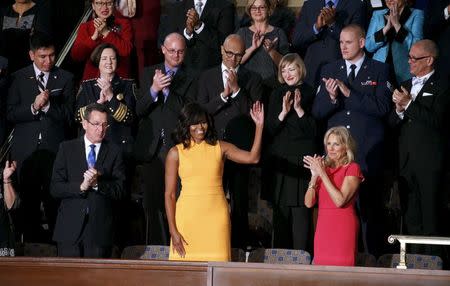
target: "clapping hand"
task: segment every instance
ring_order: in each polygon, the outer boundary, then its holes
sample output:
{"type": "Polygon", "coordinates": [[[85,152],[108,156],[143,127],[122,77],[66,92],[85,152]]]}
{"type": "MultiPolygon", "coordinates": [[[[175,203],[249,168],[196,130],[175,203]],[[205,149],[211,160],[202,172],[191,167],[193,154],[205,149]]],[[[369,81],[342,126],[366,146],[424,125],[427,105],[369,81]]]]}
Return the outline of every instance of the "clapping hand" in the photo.
{"type": "Polygon", "coordinates": [[[98,184],[97,183],[98,173],[96,169],[92,167],[88,167],[90,168],[84,172],[83,177],[83,181],[80,186],[81,191],[83,192],[87,191],[90,187],[93,187],[98,184]]]}
{"type": "Polygon", "coordinates": [[[250,115],[256,126],[262,127],[264,123],[264,111],[263,104],[262,104],[258,101],[256,101],[250,110],[250,115]]]}
{"type": "Polygon", "coordinates": [[[102,78],[98,78],[97,80],[97,84],[101,90],[99,100],[96,102],[102,104],[106,102],[111,100],[113,96],[113,92],[111,83],[109,80],[102,78]]]}
{"type": "Polygon", "coordinates": [[[265,49],[267,53],[269,53],[273,50],[276,45],[278,41],[278,37],[277,36],[274,40],[266,39],[264,41],[264,49],[265,49]]]}
{"type": "Polygon", "coordinates": [[[296,88],[294,92],[294,101],[293,105],[294,109],[299,117],[302,117],[304,114],[305,113],[302,106],[301,105],[301,93],[299,89],[300,88],[296,88]]]}
{"type": "Polygon", "coordinates": [[[95,41],[96,40],[98,39],[100,35],[105,36],[107,33],[106,19],[96,18],[94,18],[94,27],[95,29],[93,34],[91,37],[91,39],[95,41]]]}
{"type": "Polygon", "coordinates": [[[264,39],[265,35],[261,33],[261,31],[257,30],[259,31],[254,32],[252,36],[252,44],[251,48],[254,50],[255,50],[260,47],[264,39]]]}
{"type": "Polygon", "coordinates": [[[161,70],[157,69],[155,70],[155,74],[153,78],[153,82],[151,88],[154,91],[158,93],[159,92],[164,88],[170,86],[172,78],[170,75],[164,74],[161,70]]]}
{"type": "Polygon", "coordinates": [[[325,167],[324,158],[315,154],[314,156],[304,156],[303,160],[305,168],[310,169],[311,173],[313,177],[321,176],[325,171],[325,167]]]}
{"type": "Polygon", "coordinates": [[[401,91],[397,89],[394,91],[393,96],[393,102],[395,103],[397,112],[402,112],[411,100],[412,100],[411,95],[408,91],[407,89],[402,86],[401,87],[401,91]]]}

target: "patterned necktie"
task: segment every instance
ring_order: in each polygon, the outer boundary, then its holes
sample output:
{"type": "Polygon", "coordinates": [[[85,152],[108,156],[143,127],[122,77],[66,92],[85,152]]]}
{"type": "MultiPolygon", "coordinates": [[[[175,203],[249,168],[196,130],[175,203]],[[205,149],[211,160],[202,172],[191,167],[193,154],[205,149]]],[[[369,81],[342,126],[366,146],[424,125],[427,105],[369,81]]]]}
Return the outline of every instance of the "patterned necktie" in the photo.
{"type": "Polygon", "coordinates": [[[334,6],[334,2],[332,1],[328,1],[327,4],[328,7],[331,8],[334,6]]]}
{"type": "Polygon", "coordinates": [[[42,71],[38,76],[37,83],[39,88],[41,92],[45,90],[46,88],[44,82],[44,74],[42,71]]]}
{"type": "MultiPolygon", "coordinates": [[[[170,91],[169,88],[170,87],[166,87],[162,90],[164,97],[164,102],[166,102],[168,96],[170,91]]],[[[175,71],[173,70],[168,69],[166,72],[166,76],[167,74],[171,79],[175,73],[175,71]]]]}
{"type": "Polygon", "coordinates": [[[195,4],[195,9],[200,17],[200,15],[201,15],[203,7],[203,2],[199,1],[198,0],[195,4]]]}
{"type": "Polygon", "coordinates": [[[355,78],[355,73],[356,65],[352,64],[350,67],[351,70],[348,77],[348,82],[351,84],[355,78]]]}
{"type": "Polygon", "coordinates": [[[96,161],[96,154],[95,150],[96,146],[95,144],[92,144],[89,146],[91,149],[88,155],[87,159],[88,167],[90,168],[94,168],[96,161]]]}

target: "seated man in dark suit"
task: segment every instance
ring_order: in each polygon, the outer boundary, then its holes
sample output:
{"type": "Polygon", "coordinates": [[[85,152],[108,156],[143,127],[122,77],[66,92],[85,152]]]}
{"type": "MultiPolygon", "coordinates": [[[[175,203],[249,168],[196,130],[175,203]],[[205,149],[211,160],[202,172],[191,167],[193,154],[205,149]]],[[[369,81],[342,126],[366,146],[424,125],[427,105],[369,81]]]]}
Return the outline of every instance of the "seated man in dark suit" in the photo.
{"type": "Polygon", "coordinates": [[[174,144],[171,137],[171,133],[175,128],[180,111],[186,102],[196,97],[196,78],[195,73],[183,64],[186,51],[185,41],[182,35],[175,33],[167,35],[161,48],[164,56],[164,62],[144,69],[141,80],[140,94],[136,104],[136,113],[141,119],[136,139],[134,151],[136,160],[140,163],[137,170],[144,197],[144,206],[148,220],[149,237],[146,242],[152,244],[169,244],[167,223],[165,218],[164,197],[164,164],[167,153],[174,144]]]}
{"type": "Polygon", "coordinates": [[[183,35],[187,41],[187,46],[185,64],[190,68],[201,71],[216,65],[220,63],[220,45],[226,37],[234,31],[235,15],[235,10],[234,6],[230,1],[218,0],[184,0],[167,6],[167,16],[163,36],[172,32],[177,32],[183,35]]]}
{"type": "MultiPolygon", "coordinates": [[[[435,64],[438,57],[438,47],[432,40],[422,40],[415,43],[410,49],[409,56],[410,71],[413,78],[401,84],[401,89],[395,90],[392,99],[395,104],[395,111],[391,112],[390,122],[399,129],[399,169],[400,173],[399,186],[404,213],[404,220],[406,228],[406,234],[433,236],[438,235],[439,218],[438,214],[439,206],[439,195],[442,190],[443,172],[446,163],[444,154],[448,138],[448,114],[450,103],[448,79],[441,76],[435,68],[435,64]]],[[[412,253],[435,254],[432,248],[413,245],[411,249],[412,253]]],[[[448,222],[443,219],[444,224],[448,226],[448,222]]]]}
{"type": "Polygon", "coordinates": [[[56,215],[56,202],[50,197],[49,188],[53,163],[59,144],[68,137],[68,131],[73,120],[73,111],[75,99],[73,85],[73,74],[54,66],[56,54],[52,39],[46,34],[36,32],[31,36],[29,56],[34,63],[12,74],[12,81],[9,91],[7,102],[7,118],[14,129],[14,137],[12,142],[11,153],[12,159],[17,161],[19,190],[22,200],[23,217],[18,228],[24,231],[24,240],[28,242],[50,242],[56,215]],[[41,215],[41,201],[44,207],[44,215],[41,215]],[[44,224],[41,218],[45,216],[47,220],[44,224]]]}
{"type": "MultiPolygon", "coordinates": [[[[232,143],[243,150],[250,150],[253,139],[253,131],[254,125],[249,116],[249,110],[254,102],[260,99],[263,92],[261,76],[239,65],[245,50],[245,45],[242,38],[236,34],[231,34],[225,40],[221,48],[222,54],[222,64],[203,72],[200,76],[199,83],[198,100],[214,118],[214,123],[218,138],[232,143]]],[[[228,162],[225,166],[224,181],[224,188],[229,190],[232,203],[232,247],[247,247],[248,217],[248,186],[249,166],[228,162]]]]}
{"type": "Polygon", "coordinates": [[[54,197],[61,200],[53,238],[57,243],[59,257],[88,257],[107,258],[111,256],[113,236],[113,202],[122,199],[125,195],[124,183],[125,179],[125,173],[122,155],[119,147],[104,139],[108,125],[107,117],[108,112],[105,106],[95,103],[87,106],[82,124],[85,131],[84,136],[61,144],[55,160],[52,178],[51,193],[54,197]]]}
{"type": "Polygon", "coordinates": [[[339,47],[339,37],[343,27],[350,24],[357,24],[364,27],[365,21],[365,7],[362,1],[348,0],[313,0],[305,1],[300,13],[299,20],[295,27],[292,42],[295,49],[299,50],[304,59],[305,64],[308,70],[305,80],[304,81],[314,87],[320,86],[320,73],[321,67],[328,63],[341,58],[339,47]]]}
{"type": "Polygon", "coordinates": [[[356,160],[361,167],[365,177],[365,181],[361,186],[360,195],[360,207],[363,224],[363,231],[362,236],[364,244],[372,254],[376,255],[384,240],[381,236],[382,225],[379,220],[382,208],[380,187],[376,183],[380,182],[379,178],[383,169],[383,146],[385,129],[382,118],[390,112],[390,91],[388,87],[388,78],[389,74],[387,64],[376,61],[366,56],[363,49],[365,44],[365,32],[359,25],[351,24],[343,29],[340,35],[342,58],[323,67],[321,73],[322,83],[316,96],[313,106],[313,115],[318,119],[327,119],[327,128],[341,125],[347,127],[357,144],[356,160]]]}

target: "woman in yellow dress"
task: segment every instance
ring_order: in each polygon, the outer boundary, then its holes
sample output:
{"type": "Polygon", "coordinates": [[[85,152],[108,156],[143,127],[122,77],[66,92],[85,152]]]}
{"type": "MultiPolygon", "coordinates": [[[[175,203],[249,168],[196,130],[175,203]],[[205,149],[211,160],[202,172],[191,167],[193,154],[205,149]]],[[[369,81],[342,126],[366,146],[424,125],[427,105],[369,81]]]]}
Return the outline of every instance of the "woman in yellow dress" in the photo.
{"type": "Polygon", "coordinates": [[[200,261],[230,261],[230,223],[228,207],[222,185],[223,166],[226,159],[242,164],[254,164],[259,161],[261,150],[261,142],[264,119],[263,105],[256,101],[249,112],[256,126],[253,145],[250,151],[244,151],[229,143],[217,140],[211,117],[201,106],[195,103],[190,103],[183,108],[174,135],[179,144],[170,149],[166,159],[165,188],[165,205],[171,239],[169,260],[200,261]],[[180,176],[182,189],[178,200],[176,200],[177,180],[180,176]]]}

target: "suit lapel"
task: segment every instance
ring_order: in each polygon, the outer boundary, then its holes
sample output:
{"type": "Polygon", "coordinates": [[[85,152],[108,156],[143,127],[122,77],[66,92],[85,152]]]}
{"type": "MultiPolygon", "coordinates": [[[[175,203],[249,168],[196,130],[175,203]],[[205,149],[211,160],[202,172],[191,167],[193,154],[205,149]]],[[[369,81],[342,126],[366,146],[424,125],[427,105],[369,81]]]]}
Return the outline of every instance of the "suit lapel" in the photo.
{"type": "Polygon", "coordinates": [[[337,78],[345,83],[347,83],[347,69],[346,64],[344,60],[339,60],[337,75],[337,78]]]}
{"type": "Polygon", "coordinates": [[[46,89],[51,90],[55,89],[58,78],[58,73],[55,67],[50,71],[46,87],[46,89]]]}
{"type": "Polygon", "coordinates": [[[105,140],[103,140],[100,149],[99,154],[98,154],[95,166],[97,170],[101,170],[101,166],[105,165],[104,164],[105,159],[109,150],[108,146],[108,142],[105,140]]]}
{"type": "Polygon", "coordinates": [[[436,80],[436,72],[434,72],[431,76],[425,83],[422,88],[419,92],[416,98],[416,100],[419,100],[423,98],[423,97],[424,91],[433,95],[437,95],[437,92],[436,87],[437,89],[436,80]]]}

